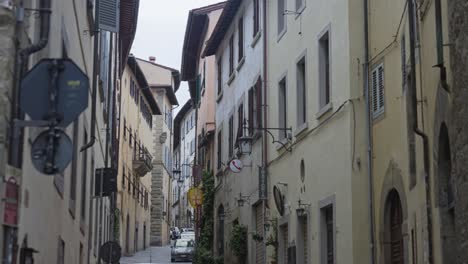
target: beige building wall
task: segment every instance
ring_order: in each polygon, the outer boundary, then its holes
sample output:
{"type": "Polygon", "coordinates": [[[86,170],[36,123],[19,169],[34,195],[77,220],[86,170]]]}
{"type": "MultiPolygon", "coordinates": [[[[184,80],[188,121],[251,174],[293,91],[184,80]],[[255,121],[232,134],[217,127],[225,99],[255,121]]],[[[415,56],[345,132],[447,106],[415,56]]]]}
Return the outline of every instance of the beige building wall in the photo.
{"type": "Polygon", "coordinates": [[[169,229],[172,221],[170,211],[172,192],[172,172],[173,168],[172,141],[173,134],[172,117],[173,108],[178,104],[175,94],[179,84],[179,72],[174,69],[158,64],[154,62],[137,59],[138,63],[146,77],[154,97],[160,108],[162,115],[153,117],[153,130],[152,134],[154,159],[153,160],[151,201],[152,199],[150,244],[153,246],[163,246],[169,244],[169,229]]]}
{"type": "MultiPolygon", "coordinates": [[[[268,137],[268,199],[269,208],[265,220],[272,225],[277,224],[278,251],[278,263],[286,263],[288,247],[296,252],[297,263],[327,263],[327,230],[325,210],[331,208],[330,231],[333,237],[333,247],[330,251],[333,256],[333,263],[369,263],[370,254],[369,227],[369,191],[365,145],[365,100],[362,90],[363,85],[362,64],[364,57],[363,17],[362,1],[349,0],[334,0],[321,2],[303,1],[304,6],[295,6],[296,1],[284,1],[286,14],[278,8],[278,1],[268,1],[268,42],[267,46],[268,74],[267,84],[268,128],[281,128],[279,106],[282,97],[279,91],[280,82],[285,79],[286,89],[286,128],[293,128],[288,132],[290,139],[280,139],[280,131],[270,130],[274,138],[268,137]],[[320,40],[328,32],[330,99],[329,104],[319,103],[323,94],[320,72],[327,66],[320,62],[321,51],[320,40]],[[305,123],[300,122],[298,105],[304,96],[299,94],[298,63],[305,60],[305,123]],[[280,190],[284,198],[284,215],[279,214],[273,194],[274,186],[280,190]],[[285,23],[283,30],[279,30],[278,21],[284,17],[285,23]],[[304,211],[305,216],[298,215],[297,209],[304,211]],[[270,144],[274,140],[283,142],[270,144]]],[[[275,258],[273,246],[267,246],[268,263],[275,258]]],[[[265,237],[274,236],[274,229],[270,228],[265,237]]]]}
{"type": "MultiPolygon", "coordinates": [[[[443,137],[442,126],[450,124],[449,111],[452,99],[444,84],[450,91],[451,80],[449,46],[444,46],[444,63],[447,68],[447,77],[446,84],[442,81],[439,68],[434,67],[437,63],[435,8],[435,1],[417,1],[416,16],[416,67],[418,128],[428,136],[429,171],[428,180],[430,191],[426,192],[427,185],[424,167],[424,148],[422,138],[412,133],[412,115],[409,90],[412,73],[410,59],[410,40],[409,31],[410,23],[406,1],[392,3],[378,0],[371,0],[369,18],[370,26],[370,62],[371,70],[376,66],[382,64],[384,68],[385,109],[383,114],[373,119],[374,188],[377,261],[382,262],[389,259],[385,244],[388,227],[385,218],[389,207],[388,200],[389,194],[392,190],[397,192],[400,200],[402,212],[402,224],[404,239],[404,263],[429,263],[430,239],[432,241],[433,263],[456,263],[450,256],[454,257],[454,245],[450,238],[453,234],[450,224],[450,217],[447,213],[446,197],[448,193],[446,182],[451,172],[446,173],[439,162],[444,156],[438,151],[444,147],[439,144],[439,136],[443,137]],[[432,240],[428,235],[427,199],[429,200],[432,213],[432,240]],[[415,143],[414,152],[410,148],[412,137],[415,143]],[[447,256],[444,260],[444,251],[447,256]],[[406,75],[402,70],[404,66],[406,75]]],[[[445,44],[448,39],[447,1],[442,1],[442,31],[445,44]]]]}
{"type": "Polygon", "coordinates": [[[130,94],[130,87],[132,80],[137,87],[143,97],[140,85],[137,81],[134,73],[130,69],[127,64],[122,75],[121,90],[121,106],[120,113],[121,117],[120,128],[120,146],[118,178],[119,189],[118,204],[121,211],[120,243],[125,254],[131,254],[137,251],[142,250],[149,246],[150,230],[151,221],[150,217],[151,167],[144,176],[139,175],[134,169],[135,157],[134,158],[135,146],[135,135],[138,143],[145,147],[151,153],[152,146],[153,142],[152,137],[152,127],[147,123],[142,115],[139,104],[148,102],[139,100],[138,105],[130,94]],[[148,194],[148,205],[145,204],[145,198],[141,198],[148,194]],[[135,183],[138,189],[134,193],[135,183]]]}
{"type": "MultiPolygon", "coordinates": [[[[47,176],[40,173],[33,167],[30,155],[31,143],[43,129],[39,128],[30,128],[25,130],[25,141],[22,177],[18,178],[21,183],[18,243],[19,247],[26,246],[36,249],[38,253],[34,254],[35,263],[57,263],[61,241],[63,241],[65,263],[84,263],[89,259],[91,263],[95,263],[99,245],[109,239],[111,235],[110,231],[109,198],[93,199],[94,169],[104,167],[105,149],[105,134],[101,128],[105,128],[105,123],[102,114],[104,110],[102,105],[98,103],[97,110],[96,141],[93,146],[82,153],[78,150],[90,140],[91,107],[87,108],[77,119],[76,141],[74,142],[76,157],[75,184],[72,184],[72,167],[71,163],[62,174],[47,176]],[[82,160],[87,157],[86,161],[82,160]]],[[[93,38],[88,34],[84,34],[84,30],[89,29],[86,4],[82,1],[75,3],[71,1],[52,1],[52,8],[49,39],[48,44],[44,49],[30,57],[29,69],[43,58],[61,58],[65,49],[67,54],[89,78],[91,87],[93,56],[93,38]]],[[[25,18],[22,33],[30,37],[23,45],[37,43],[39,26],[38,19],[33,15],[25,18]]],[[[24,7],[33,8],[38,8],[38,1],[24,1],[24,7]]],[[[73,139],[73,123],[64,130],[73,139]]],[[[91,88],[90,89],[89,106],[91,106],[91,88]]]]}

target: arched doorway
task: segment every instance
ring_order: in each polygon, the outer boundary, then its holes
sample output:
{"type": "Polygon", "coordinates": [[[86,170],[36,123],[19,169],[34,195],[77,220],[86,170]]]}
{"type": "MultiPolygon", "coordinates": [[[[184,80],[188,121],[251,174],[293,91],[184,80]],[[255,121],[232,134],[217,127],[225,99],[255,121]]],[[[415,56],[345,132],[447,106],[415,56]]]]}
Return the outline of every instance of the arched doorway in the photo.
{"type": "Polygon", "coordinates": [[[404,251],[403,228],[403,214],[401,202],[400,197],[397,191],[394,189],[388,194],[385,207],[384,232],[384,244],[385,264],[405,264],[404,251]]]}
{"type": "Polygon", "coordinates": [[[219,257],[224,255],[224,230],[225,216],[225,212],[223,204],[218,207],[217,217],[218,215],[218,223],[217,242],[217,247],[219,257]]]}
{"type": "Polygon", "coordinates": [[[449,141],[448,130],[445,124],[443,123],[440,128],[439,139],[437,171],[439,184],[438,189],[438,197],[440,213],[440,219],[442,251],[443,263],[456,263],[456,256],[455,225],[454,196],[453,180],[451,176],[451,171],[452,167],[451,160],[451,155],[449,141]]]}

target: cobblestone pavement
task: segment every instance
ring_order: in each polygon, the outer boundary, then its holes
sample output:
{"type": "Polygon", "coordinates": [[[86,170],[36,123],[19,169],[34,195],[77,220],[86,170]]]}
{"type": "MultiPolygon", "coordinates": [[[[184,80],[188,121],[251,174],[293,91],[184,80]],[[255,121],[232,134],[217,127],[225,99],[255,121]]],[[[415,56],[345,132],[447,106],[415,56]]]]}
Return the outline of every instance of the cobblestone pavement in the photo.
{"type": "MultiPolygon", "coordinates": [[[[123,257],[120,262],[120,264],[171,264],[170,258],[170,254],[171,250],[169,246],[166,247],[151,247],[144,251],[137,252],[134,256],[130,257],[123,257]]],[[[189,263],[185,263],[179,262],[179,264],[191,264],[189,263]]]]}

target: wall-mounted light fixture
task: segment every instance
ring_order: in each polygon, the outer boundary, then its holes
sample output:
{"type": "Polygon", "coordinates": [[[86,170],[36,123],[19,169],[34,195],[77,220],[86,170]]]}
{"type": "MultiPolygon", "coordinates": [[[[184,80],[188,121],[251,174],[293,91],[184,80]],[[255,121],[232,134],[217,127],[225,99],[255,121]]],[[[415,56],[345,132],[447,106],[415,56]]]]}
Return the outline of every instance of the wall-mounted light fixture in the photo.
{"type": "Polygon", "coordinates": [[[238,196],[237,201],[238,207],[243,207],[246,202],[249,203],[250,201],[250,196],[243,196],[242,193],[239,193],[239,198],[238,196]]]}
{"type": "Polygon", "coordinates": [[[307,215],[307,213],[306,209],[309,205],[310,207],[310,203],[305,203],[301,201],[303,200],[299,199],[298,202],[298,208],[296,209],[296,213],[298,217],[303,217],[307,215]]]}

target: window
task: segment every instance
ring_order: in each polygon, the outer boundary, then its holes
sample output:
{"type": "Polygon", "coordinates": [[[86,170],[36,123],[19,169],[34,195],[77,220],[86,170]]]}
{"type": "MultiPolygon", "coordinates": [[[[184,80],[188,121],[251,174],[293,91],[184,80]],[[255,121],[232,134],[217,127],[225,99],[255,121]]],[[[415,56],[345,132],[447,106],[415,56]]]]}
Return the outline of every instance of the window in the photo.
{"type": "MultiPolygon", "coordinates": [[[[279,113],[278,118],[279,116],[279,128],[286,128],[287,124],[287,102],[286,77],[285,77],[279,82],[278,91],[279,107],[278,109],[279,113]]],[[[281,140],[286,138],[287,131],[285,130],[279,130],[279,139],[281,140]]]]}
{"type": "Polygon", "coordinates": [[[259,77],[255,85],[255,113],[256,111],[254,126],[260,128],[262,127],[262,116],[263,112],[262,111],[263,107],[262,102],[262,82],[261,77],[259,77]]]}
{"type": "Polygon", "coordinates": [[[248,129],[249,135],[252,135],[254,130],[254,90],[252,87],[248,92],[248,129]]]}
{"type": "Polygon", "coordinates": [[[254,7],[253,24],[253,36],[255,37],[259,31],[260,20],[259,16],[260,10],[259,4],[259,0],[253,0],[254,7]]]}
{"type": "Polygon", "coordinates": [[[305,9],[305,0],[296,0],[295,2],[296,4],[295,9],[296,7],[296,12],[301,12],[304,7],[305,9]]]}
{"type": "Polygon", "coordinates": [[[182,122],[181,131],[182,141],[185,137],[185,124],[183,123],[182,122]]]}
{"type": "MultiPolygon", "coordinates": [[[[86,188],[87,180],[87,176],[88,170],[87,172],[88,156],[87,152],[89,151],[85,150],[82,155],[82,172],[81,193],[81,202],[80,209],[81,221],[84,222],[86,221],[86,205],[87,197],[86,188]]],[[[83,143],[84,142],[88,142],[88,136],[86,131],[84,131],[83,143]]]]}
{"type": "Polygon", "coordinates": [[[238,108],[238,127],[237,136],[237,140],[244,135],[244,105],[245,104],[241,103],[238,108]]]}
{"type": "Polygon", "coordinates": [[[220,130],[218,131],[217,140],[217,168],[218,170],[221,169],[222,161],[222,130],[220,130]]]}
{"type": "Polygon", "coordinates": [[[306,76],[305,71],[306,66],[305,57],[304,57],[297,63],[296,67],[297,75],[297,123],[298,127],[306,123],[306,76]]]}
{"type": "Polygon", "coordinates": [[[57,260],[57,264],[65,264],[65,243],[59,236],[58,245],[57,260]]]}
{"type": "Polygon", "coordinates": [[[73,124],[73,156],[71,168],[71,174],[70,191],[69,210],[73,217],[75,213],[76,199],[77,170],[77,162],[79,139],[78,140],[79,128],[79,119],[77,119],[73,124]]]}
{"type": "Polygon", "coordinates": [[[277,34],[280,35],[286,30],[286,20],[285,11],[286,7],[285,0],[277,0],[277,16],[278,30],[277,34]]]}
{"type": "Polygon", "coordinates": [[[127,129],[126,124],[126,120],[124,117],[124,128],[123,132],[124,140],[128,139],[127,138],[127,129]]]}
{"type": "Polygon", "coordinates": [[[385,101],[384,98],[384,69],[383,64],[381,64],[377,66],[372,70],[371,79],[372,77],[372,104],[373,118],[377,117],[384,112],[385,101]]]}
{"type": "Polygon", "coordinates": [[[122,171],[122,188],[124,191],[125,187],[126,173],[126,169],[124,164],[123,166],[122,171]]]}
{"type": "Polygon", "coordinates": [[[233,76],[232,75],[234,72],[234,36],[233,34],[230,38],[229,45],[229,76],[233,76]]]}
{"type": "Polygon", "coordinates": [[[222,57],[220,57],[217,63],[217,82],[218,80],[217,94],[220,95],[222,91],[222,57]]]}
{"type": "Polygon", "coordinates": [[[321,216],[322,222],[321,226],[322,230],[321,239],[322,239],[321,243],[322,253],[321,259],[322,259],[321,263],[326,264],[335,264],[335,248],[334,219],[333,204],[332,204],[325,207],[321,208],[321,216]]]}
{"type": "Polygon", "coordinates": [[[320,37],[319,42],[319,84],[320,82],[319,91],[319,102],[320,110],[326,106],[330,103],[330,89],[331,91],[330,84],[330,51],[329,30],[320,37]]]}
{"type": "Polygon", "coordinates": [[[238,25],[238,60],[239,62],[243,59],[244,55],[244,22],[242,16],[239,20],[238,25]]]}
{"type": "Polygon", "coordinates": [[[402,80],[402,86],[403,92],[405,89],[407,76],[406,65],[406,43],[405,36],[404,34],[401,38],[401,43],[400,41],[401,49],[401,54],[402,80]]]}
{"type": "Polygon", "coordinates": [[[234,117],[232,114],[230,118],[229,117],[228,132],[228,154],[229,158],[233,157],[233,143],[234,125],[234,117]]]}

